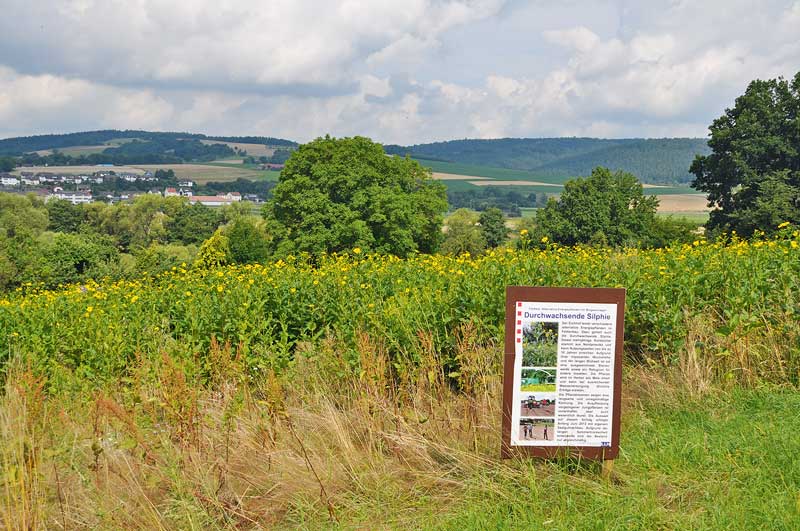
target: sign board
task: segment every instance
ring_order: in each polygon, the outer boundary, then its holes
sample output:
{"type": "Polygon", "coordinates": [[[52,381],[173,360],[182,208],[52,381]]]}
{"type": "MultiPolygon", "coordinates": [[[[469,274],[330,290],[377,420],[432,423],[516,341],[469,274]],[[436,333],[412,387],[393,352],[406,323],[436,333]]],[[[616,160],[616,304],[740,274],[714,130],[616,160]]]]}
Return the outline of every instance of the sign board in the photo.
{"type": "Polygon", "coordinates": [[[591,459],[611,460],[617,456],[619,449],[622,358],[625,290],[608,288],[557,288],[508,286],[506,293],[506,315],[502,437],[502,456],[527,455],[546,457],[573,455],[591,459]]]}

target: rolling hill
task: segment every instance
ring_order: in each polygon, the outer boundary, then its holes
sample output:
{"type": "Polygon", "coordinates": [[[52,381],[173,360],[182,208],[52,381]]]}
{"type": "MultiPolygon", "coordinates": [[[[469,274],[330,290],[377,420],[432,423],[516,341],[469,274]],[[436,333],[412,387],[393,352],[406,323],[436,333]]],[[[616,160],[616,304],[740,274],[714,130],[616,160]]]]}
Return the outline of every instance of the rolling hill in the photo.
{"type": "Polygon", "coordinates": [[[692,138],[637,139],[555,138],[507,138],[488,140],[457,140],[408,146],[387,145],[387,152],[400,155],[408,155],[423,162],[445,162],[525,171],[535,175],[541,181],[562,181],[566,178],[589,174],[594,167],[604,166],[615,170],[619,169],[631,172],[644,182],[658,184],[687,184],[693,179],[688,169],[695,155],[710,153],[705,139],[692,138]]]}
{"type": "MultiPolygon", "coordinates": [[[[385,145],[388,154],[409,155],[435,171],[459,174],[559,184],[572,177],[586,175],[598,166],[629,171],[645,183],[656,184],[686,185],[693,179],[687,170],[695,156],[710,152],[705,139],[692,138],[636,139],[559,138],[507,138],[488,140],[466,139],[407,146],[385,145]]],[[[290,140],[260,136],[210,136],[196,133],[131,130],[102,130],[96,131],[0,139],[0,156],[18,157],[18,164],[28,166],[56,165],[133,164],[162,164],[207,163],[215,160],[241,158],[244,154],[255,157],[270,157],[277,150],[295,148],[298,144],[290,140]]]]}
{"type": "Polygon", "coordinates": [[[173,143],[177,141],[195,140],[207,145],[211,141],[216,141],[222,144],[254,144],[273,147],[294,147],[298,144],[292,141],[278,138],[254,136],[233,137],[225,136],[209,136],[202,134],[179,132],[154,132],[138,130],[98,130],[100,131],[81,132],[62,134],[54,134],[9,138],[0,140],[0,155],[20,156],[26,153],[49,150],[81,147],[85,149],[89,147],[101,147],[105,146],[109,149],[119,148],[122,140],[129,141],[134,139],[144,143],[173,143]]]}

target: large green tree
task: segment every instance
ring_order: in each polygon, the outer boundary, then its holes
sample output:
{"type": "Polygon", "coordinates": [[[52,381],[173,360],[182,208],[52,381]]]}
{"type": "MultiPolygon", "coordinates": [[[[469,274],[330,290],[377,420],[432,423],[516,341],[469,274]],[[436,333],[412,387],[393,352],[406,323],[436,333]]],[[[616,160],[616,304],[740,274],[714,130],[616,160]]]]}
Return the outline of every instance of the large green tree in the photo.
{"type": "Polygon", "coordinates": [[[624,245],[635,246],[659,244],[652,240],[658,199],[654,196],[644,196],[642,184],[632,174],[622,171],[612,172],[606,168],[598,167],[593,170],[590,176],[567,181],[559,199],[550,199],[545,207],[537,211],[536,220],[537,229],[536,238],[542,238],[568,245],[591,243],[618,246],[624,245]]]}
{"type": "Polygon", "coordinates": [[[288,159],[277,186],[273,189],[273,198],[265,207],[264,214],[270,224],[270,231],[278,241],[278,253],[306,252],[316,255],[324,252],[341,251],[357,247],[365,250],[404,256],[417,252],[429,253],[437,249],[442,238],[441,228],[443,212],[447,209],[445,187],[431,178],[430,172],[412,159],[386,155],[381,145],[363,137],[337,139],[326,136],[299,147],[288,159]]]}
{"type": "Polygon", "coordinates": [[[784,221],[800,222],[800,71],[791,82],[782,78],[752,81],[743,95],[736,99],[734,107],[728,109],[710,125],[710,138],[708,143],[713,152],[706,156],[697,156],[690,169],[695,176],[692,186],[708,194],[709,204],[714,207],[706,228],[715,232],[734,230],[743,235],[751,235],[757,228],[768,232],[784,221]]]}

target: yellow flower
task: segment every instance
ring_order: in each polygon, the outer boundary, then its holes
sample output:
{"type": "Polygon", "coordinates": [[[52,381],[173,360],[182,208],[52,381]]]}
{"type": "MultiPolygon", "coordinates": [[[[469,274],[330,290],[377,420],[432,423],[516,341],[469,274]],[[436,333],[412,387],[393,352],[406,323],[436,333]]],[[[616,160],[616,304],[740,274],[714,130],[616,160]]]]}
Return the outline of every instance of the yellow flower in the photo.
{"type": "Polygon", "coordinates": [[[222,285],[218,285],[217,287],[217,291],[221,293],[222,292],[224,291],[224,287],[222,285]]]}
{"type": "Polygon", "coordinates": [[[777,228],[780,229],[781,229],[790,225],[790,222],[788,221],[782,222],[784,223],[779,224],[777,228]]]}
{"type": "Polygon", "coordinates": [[[355,254],[359,254],[361,253],[361,249],[358,247],[356,247],[351,251],[355,254]]]}
{"type": "Polygon", "coordinates": [[[798,248],[798,242],[794,240],[792,240],[790,244],[792,248],[798,248]]]}
{"type": "Polygon", "coordinates": [[[88,306],[86,309],[86,313],[91,313],[93,310],[93,306],[88,306]]]}
{"type": "Polygon", "coordinates": [[[545,245],[548,241],[550,239],[546,236],[545,236],[541,238],[541,243],[545,243],[545,245]]]}
{"type": "Polygon", "coordinates": [[[522,229],[519,234],[521,235],[519,236],[524,236],[528,234],[528,230],[526,229],[522,229]]]}

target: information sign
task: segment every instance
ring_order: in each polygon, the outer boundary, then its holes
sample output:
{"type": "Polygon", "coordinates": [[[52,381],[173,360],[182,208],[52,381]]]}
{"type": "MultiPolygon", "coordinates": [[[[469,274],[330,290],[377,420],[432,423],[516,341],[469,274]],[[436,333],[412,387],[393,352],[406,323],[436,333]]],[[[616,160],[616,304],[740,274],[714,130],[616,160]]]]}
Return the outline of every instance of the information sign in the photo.
{"type": "Polygon", "coordinates": [[[524,454],[543,457],[574,455],[586,458],[608,460],[615,458],[619,450],[621,383],[625,290],[608,288],[556,288],[508,286],[506,294],[506,326],[502,436],[502,457],[524,454]]]}

